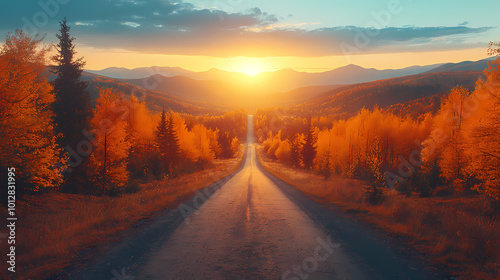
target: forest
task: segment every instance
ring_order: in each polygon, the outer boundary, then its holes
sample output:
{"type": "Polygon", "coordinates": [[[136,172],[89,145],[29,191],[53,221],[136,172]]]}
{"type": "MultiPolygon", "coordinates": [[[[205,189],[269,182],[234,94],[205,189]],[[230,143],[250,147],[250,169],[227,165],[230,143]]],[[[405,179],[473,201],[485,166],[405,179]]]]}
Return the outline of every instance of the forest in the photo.
{"type": "Polygon", "coordinates": [[[62,21],[55,53],[49,60],[49,54],[54,53],[41,37],[28,35],[19,30],[9,34],[0,54],[0,138],[2,149],[0,153],[0,165],[2,169],[15,165],[17,172],[17,192],[19,196],[29,193],[40,193],[54,191],[85,194],[114,195],[137,190],[137,180],[158,180],[175,177],[202,169],[217,158],[231,158],[239,151],[240,141],[246,134],[247,112],[243,110],[233,111],[218,115],[191,115],[185,111],[199,112],[195,106],[179,107],[175,101],[165,104],[183,113],[158,108],[159,101],[151,110],[151,99],[160,97],[133,93],[132,85],[111,83],[104,80],[92,83],[92,88],[88,87],[89,83],[80,79],[85,63],[81,58],[76,58],[74,39],[69,33],[67,22],[62,21]],[[52,81],[48,79],[51,75],[55,77],[52,81]]]}
{"type": "MultiPolygon", "coordinates": [[[[440,192],[449,191],[458,195],[474,192],[482,193],[490,197],[497,205],[500,200],[500,181],[498,170],[500,166],[500,148],[497,136],[499,132],[499,120],[497,112],[500,108],[500,72],[497,67],[500,62],[498,57],[477,81],[474,88],[457,85],[441,98],[437,110],[423,106],[425,111],[417,117],[400,114],[376,106],[372,109],[363,108],[351,117],[344,117],[337,114],[318,114],[301,117],[301,112],[312,111],[297,107],[260,109],[256,112],[254,124],[257,138],[268,156],[295,167],[312,170],[327,177],[338,175],[348,178],[368,180],[373,187],[366,192],[375,203],[382,199],[380,189],[389,188],[394,189],[409,196],[413,194],[424,197],[432,196],[440,192]]],[[[490,53],[498,56],[499,52],[498,45],[491,44],[490,53]]],[[[379,81],[363,86],[372,89],[378,87],[379,81]]],[[[345,94],[342,92],[334,96],[338,99],[345,94]]],[[[441,79],[443,74],[439,73],[434,78],[441,79]]]]}

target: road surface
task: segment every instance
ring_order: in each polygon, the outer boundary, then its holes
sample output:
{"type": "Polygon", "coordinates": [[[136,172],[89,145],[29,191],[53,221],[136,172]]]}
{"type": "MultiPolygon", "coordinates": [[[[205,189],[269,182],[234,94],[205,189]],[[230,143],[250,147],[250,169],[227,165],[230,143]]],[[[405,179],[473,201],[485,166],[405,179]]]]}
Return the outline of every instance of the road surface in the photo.
{"type": "Polygon", "coordinates": [[[218,279],[347,279],[351,280],[374,279],[429,279],[420,267],[398,252],[383,239],[372,235],[371,231],[340,214],[330,211],[279,180],[264,170],[257,161],[253,138],[252,116],[249,116],[247,154],[242,167],[234,174],[207,200],[199,208],[195,201],[188,208],[197,210],[186,217],[182,210],[167,212],[145,229],[139,231],[115,248],[109,249],[107,254],[88,268],[68,277],[74,279],[218,279]]]}

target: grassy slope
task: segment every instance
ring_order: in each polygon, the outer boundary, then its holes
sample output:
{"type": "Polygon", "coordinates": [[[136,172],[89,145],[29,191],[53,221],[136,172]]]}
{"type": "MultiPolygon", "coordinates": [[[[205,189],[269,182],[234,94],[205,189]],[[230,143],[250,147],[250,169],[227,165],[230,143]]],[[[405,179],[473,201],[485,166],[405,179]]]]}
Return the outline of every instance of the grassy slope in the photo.
{"type": "Polygon", "coordinates": [[[424,254],[429,256],[434,268],[441,270],[452,275],[459,275],[461,279],[500,279],[500,222],[498,217],[492,219],[488,217],[490,213],[489,205],[484,197],[444,198],[435,197],[429,198],[406,197],[394,192],[388,192],[385,200],[380,206],[372,206],[364,202],[363,195],[363,181],[338,178],[331,178],[326,180],[321,176],[293,168],[270,159],[258,147],[258,156],[263,167],[273,174],[301,191],[315,200],[339,208],[346,212],[357,216],[371,224],[387,232],[392,236],[403,240],[424,254]]]}
{"type": "MultiPolygon", "coordinates": [[[[230,174],[237,170],[243,159],[244,153],[243,147],[237,158],[226,160],[215,160],[210,167],[192,174],[183,175],[175,179],[141,184],[139,192],[132,194],[126,194],[119,197],[101,197],[53,193],[29,196],[23,201],[18,202],[20,221],[17,233],[18,237],[17,251],[18,255],[16,266],[18,270],[16,274],[17,279],[45,279],[71,264],[77,254],[89,247],[95,247],[119,240],[120,232],[132,227],[137,222],[152,216],[158,211],[168,208],[174,208],[193,193],[230,174]]],[[[0,267],[1,271],[6,271],[6,262],[1,262],[0,267]]]]}

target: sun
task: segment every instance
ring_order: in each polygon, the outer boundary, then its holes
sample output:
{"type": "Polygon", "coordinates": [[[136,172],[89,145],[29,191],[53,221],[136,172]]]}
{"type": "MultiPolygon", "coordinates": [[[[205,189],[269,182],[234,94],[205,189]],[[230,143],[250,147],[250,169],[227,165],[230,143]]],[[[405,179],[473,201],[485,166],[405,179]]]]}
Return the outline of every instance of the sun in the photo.
{"type": "Polygon", "coordinates": [[[249,76],[255,76],[264,71],[266,67],[265,62],[259,59],[245,58],[239,58],[236,62],[234,66],[234,71],[237,72],[243,73],[249,76]]]}
{"type": "Polygon", "coordinates": [[[241,72],[246,74],[250,76],[255,76],[263,71],[262,66],[257,64],[250,64],[242,66],[241,72]]]}

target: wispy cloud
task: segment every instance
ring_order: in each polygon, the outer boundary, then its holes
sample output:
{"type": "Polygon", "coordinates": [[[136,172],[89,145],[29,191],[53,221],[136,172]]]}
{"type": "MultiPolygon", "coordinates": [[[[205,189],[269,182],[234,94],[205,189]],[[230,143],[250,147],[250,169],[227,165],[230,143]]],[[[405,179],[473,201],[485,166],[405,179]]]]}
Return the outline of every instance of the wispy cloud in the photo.
{"type": "MultiPolygon", "coordinates": [[[[73,25],[73,34],[78,38],[78,42],[99,48],[120,49],[147,53],[222,56],[321,56],[343,54],[341,44],[356,46],[361,39],[370,39],[359,51],[363,53],[392,52],[463,48],[471,46],[463,43],[465,38],[488,31],[492,27],[468,27],[466,22],[456,26],[441,27],[418,27],[412,26],[371,29],[354,26],[344,26],[312,29],[314,23],[282,23],[277,15],[267,13],[256,7],[244,12],[232,13],[215,9],[201,9],[182,1],[173,2],[165,0],[147,1],[113,0],[106,1],[96,0],[72,1],[61,7],[57,17],[47,27],[47,32],[57,32],[57,21],[66,16],[73,25]]],[[[35,13],[38,5],[26,9],[13,1],[5,1],[1,7],[9,11],[0,20],[3,33],[20,27],[20,18],[35,13]]]]}

